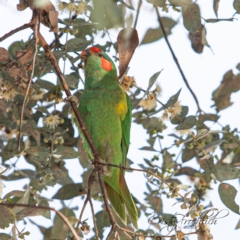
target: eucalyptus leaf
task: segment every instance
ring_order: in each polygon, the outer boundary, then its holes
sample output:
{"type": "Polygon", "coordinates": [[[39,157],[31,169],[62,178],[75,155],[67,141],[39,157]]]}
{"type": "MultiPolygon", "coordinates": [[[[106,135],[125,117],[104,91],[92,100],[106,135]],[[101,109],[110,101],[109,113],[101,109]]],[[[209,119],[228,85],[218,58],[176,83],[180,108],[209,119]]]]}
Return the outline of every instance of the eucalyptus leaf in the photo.
{"type": "MultiPolygon", "coordinates": [[[[225,140],[219,140],[212,142],[203,147],[203,150],[205,153],[209,153],[214,151],[218,146],[222,144],[225,140]]],[[[199,151],[198,156],[203,156],[203,152],[201,151],[199,151]]]]}
{"type": "MultiPolygon", "coordinates": [[[[21,198],[17,203],[22,204],[28,204],[29,199],[30,195],[30,192],[31,194],[29,187],[21,198]]],[[[17,207],[19,206],[15,207],[12,209],[13,213],[17,214],[19,212],[26,207],[17,207]]]]}
{"type": "Polygon", "coordinates": [[[197,120],[195,116],[189,116],[187,117],[174,129],[179,130],[185,130],[193,128],[196,124],[197,120]]]}
{"type": "Polygon", "coordinates": [[[181,123],[182,119],[183,121],[184,119],[187,115],[189,110],[188,106],[182,106],[182,108],[181,112],[178,116],[174,118],[170,118],[171,123],[176,125],[181,123]]]}
{"type": "Polygon", "coordinates": [[[201,24],[201,19],[200,10],[199,6],[195,3],[192,3],[192,4],[186,7],[184,6],[182,7],[183,19],[183,23],[185,28],[190,32],[194,32],[198,31],[199,28],[201,24]]]}
{"type": "Polygon", "coordinates": [[[74,52],[81,51],[85,50],[90,43],[91,42],[81,38],[74,38],[69,40],[68,41],[65,46],[67,52],[74,52]]]}
{"type": "Polygon", "coordinates": [[[68,159],[77,158],[79,157],[79,153],[74,149],[72,147],[62,146],[58,146],[54,152],[54,155],[59,155],[62,157],[60,158],[68,159]]]}
{"type": "MultiPolygon", "coordinates": [[[[1,218],[0,225],[0,229],[4,229],[9,227],[9,225],[14,223],[15,221],[15,215],[12,210],[11,208],[4,206],[0,205],[0,220],[1,218]]],[[[1,234],[0,236],[1,238],[1,234]]]]}
{"type": "Polygon", "coordinates": [[[154,5],[154,6],[163,7],[165,6],[166,2],[166,0],[147,0],[147,2],[148,2],[154,5]]]}
{"type": "Polygon", "coordinates": [[[81,183],[72,183],[68,184],[59,189],[56,194],[51,198],[55,199],[66,200],[71,199],[78,196],[85,194],[86,194],[86,190],[83,187],[81,183]]]}
{"type": "Polygon", "coordinates": [[[168,151],[164,150],[163,157],[163,162],[162,167],[163,171],[167,171],[165,170],[172,168],[174,164],[173,160],[171,155],[168,151]]]}
{"type": "Polygon", "coordinates": [[[151,76],[151,79],[150,77],[148,87],[146,91],[147,93],[155,83],[158,78],[158,77],[162,71],[162,70],[158,72],[157,72],[151,76]]]}
{"type": "MultiPolygon", "coordinates": [[[[143,39],[141,43],[141,45],[151,43],[159,40],[164,37],[160,27],[156,28],[149,28],[145,34],[143,39]]],[[[170,18],[164,17],[161,18],[166,34],[166,35],[170,35],[171,33],[172,28],[177,24],[177,22],[170,18]]]]}
{"type": "Polygon", "coordinates": [[[166,104],[160,109],[166,109],[164,108],[172,107],[178,100],[179,94],[180,96],[181,88],[177,93],[170,97],[166,104]]]}
{"type": "Polygon", "coordinates": [[[226,206],[231,210],[236,213],[239,214],[239,205],[236,204],[234,200],[237,194],[237,190],[231,185],[226,183],[222,183],[219,185],[219,189],[218,189],[220,197],[222,201],[225,205],[226,206]]]}
{"type": "MultiPolygon", "coordinates": [[[[9,235],[5,233],[0,233],[0,239],[3,240],[13,240],[12,236],[9,235]]],[[[1,208],[1,207],[0,206],[0,208],[1,208]]]]}
{"type": "Polygon", "coordinates": [[[77,73],[73,72],[67,75],[65,75],[65,78],[70,89],[73,90],[77,89],[79,81],[79,77],[77,73]]]}
{"type": "Polygon", "coordinates": [[[240,13],[240,1],[238,0],[234,0],[233,5],[234,8],[239,15],[240,13]]]}

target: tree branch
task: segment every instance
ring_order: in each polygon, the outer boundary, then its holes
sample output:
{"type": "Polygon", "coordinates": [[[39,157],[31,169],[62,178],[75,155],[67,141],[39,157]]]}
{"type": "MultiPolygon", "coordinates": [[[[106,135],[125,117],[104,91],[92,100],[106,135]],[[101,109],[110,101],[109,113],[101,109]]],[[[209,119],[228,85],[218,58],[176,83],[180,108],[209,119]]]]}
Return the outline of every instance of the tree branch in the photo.
{"type": "Polygon", "coordinates": [[[161,29],[165,40],[171,53],[174,60],[177,66],[184,81],[186,85],[193,97],[196,103],[198,110],[199,113],[201,114],[202,111],[200,107],[199,102],[195,94],[191,88],[187,80],[183,71],[175,54],[168,40],[167,34],[166,34],[164,26],[161,18],[160,13],[158,10],[157,6],[154,6],[154,8],[155,8],[158,20],[161,29]]]}
{"type": "Polygon", "coordinates": [[[26,92],[22,106],[20,120],[19,128],[18,145],[18,151],[20,151],[21,138],[21,134],[22,128],[23,118],[25,107],[29,92],[33,77],[34,73],[35,64],[36,62],[36,58],[38,50],[38,34],[37,34],[39,30],[40,23],[39,18],[39,11],[36,11],[36,15],[34,20],[35,20],[34,32],[35,40],[35,51],[33,56],[32,65],[32,70],[31,74],[26,91],[26,92]]]}
{"type": "Polygon", "coordinates": [[[49,210],[54,211],[64,222],[68,227],[72,233],[74,237],[78,240],[80,240],[80,238],[73,227],[72,226],[68,219],[63,214],[57,210],[53,208],[44,206],[37,205],[39,206],[26,204],[14,203],[0,203],[0,205],[12,208],[13,207],[18,206],[18,207],[35,208],[49,210]]]}
{"type": "Polygon", "coordinates": [[[140,11],[140,9],[142,5],[142,0],[139,0],[137,11],[137,12],[134,24],[133,28],[136,29],[137,24],[140,11]]]}
{"type": "Polygon", "coordinates": [[[80,214],[79,218],[79,222],[77,224],[76,228],[78,228],[81,223],[82,216],[88,202],[90,203],[91,210],[93,219],[94,226],[96,237],[96,239],[100,239],[99,236],[97,227],[97,223],[96,222],[94,209],[91,197],[91,190],[94,180],[96,173],[96,169],[94,169],[91,174],[88,180],[88,189],[87,196],[84,202],[83,207],[80,214]]]}
{"type": "MultiPolygon", "coordinates": [[[[169,189],[173,189],[174,191],[174,187],[173,187],[168,183],[167,183],[165,179],[162,178],[156,174],[151,171],[147,170],[140,169],[130,168],[126,167],[113,164],[100,162],[97,164],[101,165],[113,167],[119,168],[124,170],[133,171],[143,172],[151,175],[161,181],[165,183],[169,188],[169,189]]],[[[184,198],[179,192],[178,195],[182,198],[184,198]]],[[[93,163],[94,165],[94,162],[93,163]]]]}
{"type": "Polygon", "coordinates": [[[11,31],[10,32],[5,34],[5,35],[0,38],[0,42],[4,40],[14,34],[22,30],[26,29],[30,27],[30,23],[26,24],[25,24],[11,31]]]}

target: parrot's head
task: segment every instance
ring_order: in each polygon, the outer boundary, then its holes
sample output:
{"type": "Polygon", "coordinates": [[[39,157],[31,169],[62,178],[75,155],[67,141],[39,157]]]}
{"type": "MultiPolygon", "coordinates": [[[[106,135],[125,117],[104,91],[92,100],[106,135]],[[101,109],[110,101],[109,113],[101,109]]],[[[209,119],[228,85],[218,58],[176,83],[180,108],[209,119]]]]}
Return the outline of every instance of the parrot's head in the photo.
{"type": "Polygon", "coordinates": [[[116,68],[113,62],[109,56],[103,51],[100,48],[96,47],[90,47],[82,52],[80,55],[81,58],[84,63],[85,81],[86,81],[85,85],[93,87],[95,85],[100,85],[102,81],[107,80],[109,75],[110,79],[112,76],[113,82],[115,79],[116,81],[115,76],[117,76],[116,68]]]}

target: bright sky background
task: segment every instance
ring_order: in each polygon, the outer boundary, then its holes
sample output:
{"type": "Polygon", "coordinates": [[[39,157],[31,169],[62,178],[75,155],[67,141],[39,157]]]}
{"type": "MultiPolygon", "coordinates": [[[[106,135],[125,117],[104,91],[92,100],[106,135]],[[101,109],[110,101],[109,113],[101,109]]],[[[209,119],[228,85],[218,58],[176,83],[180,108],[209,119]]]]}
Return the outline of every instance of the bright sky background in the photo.
{"type": "MultiPolygon", "coordinates": [[[[207,39],[212,49],[205,47],[202,54],[197,54],[192,50],[187,31],[182,24],[181,14],[175,12],[170,9],[168,14],[164,13],[162,16],[169,16],[181,22],[172,30],[172,35],[169,36],[169,40],[192,89],[196,94],[199,100],[201,108],[206,112],[211,113],[215,113],[214,109],[209,107],[214,104],[211,98],[212,91],[218,87],[223,76],[228,70],[233,69],[234,73],[239,72],[234,68],[240,61],[240,35],[239,31],[240,27],[240,22],[237,20],[230,22],[209,23],[205,25],[207,30],[207,39]]],[[[164,69],[158,80],[164,91],[160,100],[164,102],[181,88],[183,88],[179,98],[183,105],[188,105],[190,110],[190,114],[196,114],[196,106],[192,97],[187,89],[173,60],[164,40],[154,43],[141,46],[136,50],[130,64],[129,75],[135,77],[138,85],[145,89],[147,87],[149,78],[156,72],[164,69]]],[[[1,25],[0,32],[0,36],[30,21],[31,17],[31,13],[30,9],[20,12],[16,10],[17,0],[0,0],[0,19],[1,25]]],[[[135,163],[134,167],[143,162],[143,157],[152,157],[153,153],[137,150],[146,144],[147,135],[140,125],[133,124],[132,126],[130,151],[128,157],[135,163]]],[[[217,226],[210,226],[211,231],[215,239],[239,239],[239,230],[235,231],[234,229],[239,218],[235,213],[230,212],[229,216],[223,219],[219,220],[217,226]]],[[[150,5],[144,1],[141,10],[137,27],[141,43],[141,41],[146,31],[149,27],[153,28],[158,27],[158,23],[156,19],[155,12],[150,5]]],[[[219,121],[222,125],[230,124],[232,128],[239,126],[240,93],[232,94],[231,100],[235,103],[232,107],[220,112],[221,117],[219,121]]],[[[142,173],[126,174],[127,182],[133,195],[143,202],[144,196],[141,189],[145,184],[146,180],[142,173]]],[[[232,6],[233,1],[225,0],[221,0],[218,13],[219,18],[231,18],[235,11],[232,6]]],[[[82,169],[79,165],[77,160],[65,161],[70,175],[75,182],[81,182],[80,174],[82,169]]],[[[221,202],[217,192],[218,184],[213,185],[215,191],[208,191],[206,199],[206,204],[211,200],[214,206],[220,210],[226,208],[221,202]]],[[[201,10],[201,16],[206,19],[215,17],[212,7],[212,1],[198,0],[201,10]]],[[[7,47],[13,42],[20,39],[27,40],[32,31],[28,29],[20,32],[0,43],[0,47],[7,47]]],[[[42,238],[37,228],[32,225],[24,225],[21,223],[18,224],[20,230],[24,227],[31,232],[30,236],[26,237],[26,240],[30,240],[34,239],[39,240],[42,238]]],[[[29,180],[20,180],[17,187],[15,182],[4,182],[5,187],[3,191],[3,195],[13,190],[17,189],[21,190],[23,186],[29,182],[29,180]]],[[[171,206],[175,201],[164,200],[164,212],[173,214],[180,211],[179,205],[171,206]]],[[[48,192],[43,191],[43,196],[51,198],[61,186],[59,185],[53,188],[49,187],[48,192]]],[[[40,224],[48,226],[52,222],[42,217],[33,217],[32,220],[40,224]]],[[[66,206],[77,206],[82,207],[78,197],[71,201],[66,201],[66,206]]],[[[53,40],[53,35],[45,27],[41,26],[41,30],[44,36],[48,36],[49,42],[53,40]]],[[[140,228],[146,229],[148,225],[145,218],[142,217],[139,221],[140,228]]],[[[172,138],[168,137],[162,141],[163,148],[168,146],[172,143],[172,138]]],[[[88,209],[84,214],[83,219],[89,218],[88,223],[92,224],[92,219],[88,209]]],[[[17,167],[22,168],[26,168],[26,162],[22,159],[18,162],[17,167]]],[[[61,206],[57,200],[49,204],[57,209],[61,206]]],[[[227,181],[238,189],[239,185],[237,181],[227,181]]],[[[172,133],[174,126],[168,123],[168,133],[172,133]]],[[[212,130],[220,129],[216,123],[210,126],[212,130]]],[[[116,38],[116,31],[112,31],[111,36],[112,40],[116,38]]],[[[193,166],[194,162],[193,160],[183,166],[193,166]]],[[[239,204],[240,195],[239,192],[235,200],[239,204]]],[[[96,202],[95,210],[98,210],[101,204],[96,202]]],[[[195,240],[197,236],[193,236],[188,239],[195,240]]],[[[10,228],[3,232],[10,232],[10,228]]],[[[234,17],[239,19],[239,14],[234,17]]],[[[133,1],[136,7],[137,1],[133,1]]]]}

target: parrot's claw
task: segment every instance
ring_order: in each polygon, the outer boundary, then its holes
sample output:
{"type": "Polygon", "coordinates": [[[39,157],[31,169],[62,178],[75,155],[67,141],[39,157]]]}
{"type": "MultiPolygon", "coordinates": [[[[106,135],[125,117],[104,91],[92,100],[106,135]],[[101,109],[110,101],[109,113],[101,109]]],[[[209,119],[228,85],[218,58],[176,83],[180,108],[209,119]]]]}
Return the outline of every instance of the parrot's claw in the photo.
{"type": "MultiPolygon", "coordinates": [[[[99,161],[101,165],[102,162],[102,168],[104,175],[109,176],[111,175],[111,171],[109,171],[109,166],[105,165],[106,163],[104,160],[100,159],[99,161]]],[[[96,162],[93,161],[92,164],[94,165],[96,162]]]]}
{"type": "Polygon", "coordinates": [[[77,97],[73,95],[70,96],[66,98],[65,99],[66,102],[75,102],[77,106],[79,103],[79,101],[77,97]]]}

